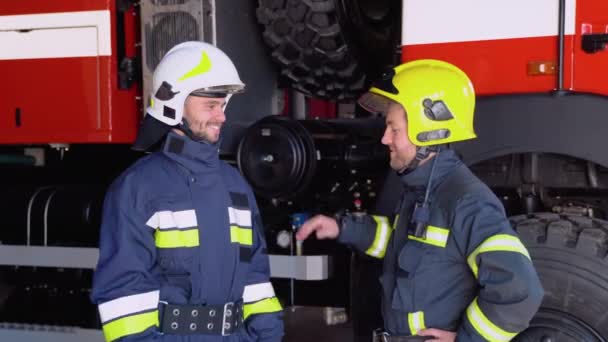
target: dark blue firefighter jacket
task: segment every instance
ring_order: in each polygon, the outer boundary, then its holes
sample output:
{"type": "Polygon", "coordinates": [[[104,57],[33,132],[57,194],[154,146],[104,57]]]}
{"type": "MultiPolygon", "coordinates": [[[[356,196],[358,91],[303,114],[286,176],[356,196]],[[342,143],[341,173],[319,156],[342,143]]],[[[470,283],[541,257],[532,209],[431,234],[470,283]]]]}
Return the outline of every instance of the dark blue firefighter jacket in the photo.
{"type": "Polygon", "coordinates": [[[411,222],[411,214],[416,202],[422,202],[433,161],[428,161],[410,173],[400,176],[405,188],[392,224],[387,216],[346,216],[342,221],[339,241],[352,245],[371,256],[384,259],[381,281],[383,292],[382,309],[385,329],[393,335],[415,335],[419,329],[436,328],[457,332],[457,341],[507,341],[526,328],[539,307],[543,294],[540,282],[527,251],[510,225],[501,203],[486,185],[471,173],[452,150],[444,150],[434,157],[436,164],[430,192],[430,217],[424,238],[414,236],[411,222]]]}
{"type": "Polygon", "coordinates": [[[237,170],[219,159],[217,146],[198,142],[171,132],[167,137],[161,151],[144,157],[127,170],[112,184],[105,199],[100,240],[100,259],[94,275],[92,299],[98,306],[106,341],[280,341],[283,334],[282,309],[269,280],[269,265],[259,212],[252,192],[237,170]],[[243,303],[245,323],[229,336],[196,334],[192,335],[161,334],[159,328],[165,304],[188,304],[206,306],[221,306],[229,302],[243,303]]]}

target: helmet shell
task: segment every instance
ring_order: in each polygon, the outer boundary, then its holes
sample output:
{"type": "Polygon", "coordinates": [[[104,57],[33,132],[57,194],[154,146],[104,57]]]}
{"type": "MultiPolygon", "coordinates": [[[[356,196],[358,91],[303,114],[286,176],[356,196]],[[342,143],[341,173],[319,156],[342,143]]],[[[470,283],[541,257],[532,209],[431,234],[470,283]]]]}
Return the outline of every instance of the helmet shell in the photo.
{"type": "Polygon", "coordinates": [[[363,95],[359,102],[364,107],[372,111],[385,111],[390,99],[402,105],[406,113],[408,132],[408,137],[415,145],[424,146],[436,145],[476,138],[473,125],[475,102],[475,92],[472,83],[466,74],[459,68],[449,63],[440,60],[424,59],[402,64],[384,73],[380,79],[375,82],[367,94],[363,95]]]}

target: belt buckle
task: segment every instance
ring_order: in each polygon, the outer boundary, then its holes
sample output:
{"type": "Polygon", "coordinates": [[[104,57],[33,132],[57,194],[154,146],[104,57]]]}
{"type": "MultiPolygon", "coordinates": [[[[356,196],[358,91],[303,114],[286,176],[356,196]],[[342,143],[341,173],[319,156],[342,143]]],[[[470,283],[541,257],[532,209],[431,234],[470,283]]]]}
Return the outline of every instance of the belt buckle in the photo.
{"type": "Polygon", "coordinates": [[[232,329],[231,324],[232,323],[228,322],[227,323],[227,318],[230,318],[235,314],[234,309],[234,302],[228,302],[224,304],[222,323],[222,327],[221,334],[222,336],[226,336],[231,335],[225,331],[232,329]]]}
{"type": "Polygon", "coordinates": [[[379,328],[380,329],[375,329],[373,332],[373,342],[388,342],[388,338],[386,338],[390,335],[385,331],[383,329],[379,328]]]}

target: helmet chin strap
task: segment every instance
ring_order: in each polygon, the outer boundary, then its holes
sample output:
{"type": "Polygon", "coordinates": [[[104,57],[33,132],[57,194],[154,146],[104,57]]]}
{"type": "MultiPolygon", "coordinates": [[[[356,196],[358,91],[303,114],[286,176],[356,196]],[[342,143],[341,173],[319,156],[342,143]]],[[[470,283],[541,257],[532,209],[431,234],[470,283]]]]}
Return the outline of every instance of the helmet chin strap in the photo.
{"type": "Polygon", "coordinates": [[[217,146],[219,152],[219,147],[221,143],[221,136],[220,134],[220,138],[217,142],[213,143],[206,140],[202,138],[200,138],[194,135],[187,120],[183,118],[181,123],[175,127],[181,131],[188,137],[192,140],[196,142],[213,145],[217,146]]]}
{"type": "MultiPolygon", "coordinates": [[[[433,159],[431,169],[427,181],[424,198],[422,202],[417,201],[414,206],[411,216],[411,221],[412,225],[409,227],[408,232],[416,237],[426,239],[427,225],[430,220],[430,212],[431,212],[429,200],[429,196],[431,191],[434,172],[440,155],[438,154],[433,159]]],[[[436,146],[436,151],[439,153],[440,147],[436,146]]]]}
{"type": "Polygon", "coordinates": [[[210,143],[204,139],[198,137],[194,135],[193,131],[192,131],[188,122],[185,118],[183,118],[180,124],[176,127],[192,140],[196,142],[197,142],[210,143]]]}
{"type": "Polygon", "coordinates": [[[403,175],[413,171],[418,167],[421,161],[429,157],[431,153],[439,151],[438,145],[432,146],[416,146],[416,155],[414,159],[407,165],[403,168],[401,170],[397,171],[398,175],[403,175]]]}

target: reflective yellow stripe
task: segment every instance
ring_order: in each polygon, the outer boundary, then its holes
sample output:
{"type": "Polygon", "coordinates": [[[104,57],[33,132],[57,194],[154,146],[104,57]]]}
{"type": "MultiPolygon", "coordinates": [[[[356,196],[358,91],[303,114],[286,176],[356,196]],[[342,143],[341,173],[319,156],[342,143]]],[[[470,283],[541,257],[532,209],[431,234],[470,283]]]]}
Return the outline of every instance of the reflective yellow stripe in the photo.
{"type": "Polygon", "coordinates": [[[445,248],[446,246],[449,235],[449,229],[442,228],[428,225],[426,233],[426,238],[419,238],[412,235],[408,235],[408,239],[413,240],[432,245],[439,247],[445,248]]]}
{"type": "Polygon", "coordinates": [[[112,341],[125,336],[139,333],[153,326],[159,326],[158,309],[153,311],[124,317],[103,325],[103,332],[107,342],[112,341]]]}
{"type": "Polygon", "coordinates": [[[399,217],[398,213],[395,217],[392,228],[394,229],[392,230],[396,230],[398,222],[399,217]]]}
{"type": "Polygon", "coordinates": [[[372,215],[372,218],[375,220],[376,224],[375,238],[371,246],[366,250],[366,254],[378,258],[383,258],[385,254],[387,245],[389,240],[392,233],[392,229],[391,229],[387,218],[383,216],[378,216],[372,215]]]}
{"type": "Polygon", "coordinates": [[[477,332],[487,340],[490,341],[510,341],[517,333],[508,332],[500,328],[490,321],[486,316],[481,310],[478,305],[476,297],[467,309],[467,318],[477,332]]]}
{"type": "Polygon", "coordinates": [[[199,239],[198,228],[193,229],[185,230],[161,230],[157,229],[155,232],[155,245],[159,248],[169,248],[190,247],[194,247],[199,246],[199,239]]]}
{"type": "Polygon", "coordinates": [[[267,298],[257,302],[249,304],[244,304],[243,309],[244,319],[247,319],[248,316],[255,314],[269,313],[281,311],[282,307],[277,297],[270,297],[272,298],[267,298]]]}
{"type": "Polygon", "coordinates": [[[530,259],[529,253],[519,239],[515,236],[504,234],[498,234],[487,239],[475,249],[467,259],[468,264],[476,278],[478,277],[478,267],[476,258],[481,253],[498,251],[517,252],[523,254],[529,259],[530,259]]]}
{"type": "Polygon", "coordinates": [[[179,81],[183,81],[189,78],[197,76],[207,72],[211,69],[211,61],[206,52],[204,50],[202,53],[201,59],[198,65],[178,79],[179,81]]]}
{"type": "Polygon", "coordinates": [[[248,228],[243,228],[236,226],[231,226],[230,229],[231,242],[234,243],[238,243],[243,245],[247,245],[251,246],[252,244],[253,238],[252,229],[248,228]]]}
{"type": "Polygon", "coordinates": [[[420,311],[412,313],[408,313],[408,323],[411,335],[417,335],[418,331],[424,329],[426,329],[424,319],[424,312],[420,311]]]}

